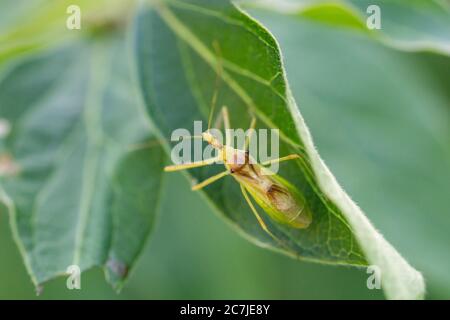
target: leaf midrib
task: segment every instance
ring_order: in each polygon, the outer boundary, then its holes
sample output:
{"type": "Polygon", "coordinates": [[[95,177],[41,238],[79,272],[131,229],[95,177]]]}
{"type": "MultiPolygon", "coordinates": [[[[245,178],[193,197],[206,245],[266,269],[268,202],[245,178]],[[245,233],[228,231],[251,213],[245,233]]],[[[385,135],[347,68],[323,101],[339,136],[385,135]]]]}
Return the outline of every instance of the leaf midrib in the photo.
{"type": "MultiPolygon", "coordinates": [[[[219,63],[217,59],[211,51],[180,21],[171,13],[169,8],[158,1],[156,7],[159,14],[164,20],[177,34],[181,38],[201,56],[214,69],[215,64],[219,63]],[[182,36],[184,34],[186,38],[182,36]]],[[[257,116],[269,127],[275,128],[276,127],[267,116],[262,113],[257,109],[249,95],[241,88],[227,72],[223,71],[221,74],[223,79],[257,116]]],[[[315,186],[315,182],[308,175],[312,175],[307,164],[304,164],[305,168],[299,164],[300,169],[309,171],[306,175],[310,184],[329,211],[328,214],[332,213],[348,228],[349,232],[353,233],[352,229],[346,220],[340,215],[335,212],[327,203],[315,186]]],[[[280,138],[282,138],[292,147],[303,150],[304,148],[291,140],[280,129],[280,138]]],[[[289,104],[285,96],[284,101],[289,104]]],[[[168,3],[173,3],[176,2],[172,0],[168,3]]],[[[190,5],[191,8],[196,6],[190,5]]]]}
{"type": "Polygon", "coordinates": [[[102,146],[103,136],[101,120],[102,104],[102,95],[104,87],[107,82],[111,55],[106,49],[100,46],[94,46],[91,61],[91,73],[90,77],[91,89],[88,93],[84,108],[84,122],[86,126],[87,136],[88,143],[84,161],[83,178],[79,210],[78,215],[79,216],[75,234],[75,242],[73,258],[73,264],[78,265],[80,264],[83,247],[85,231],[92,211],[91,206],[94,194],[95,182],[98,177],[98,168],[100,157],[99,153],[102,146]]]}
{"type": "MultiPolygon", "coordinates": [[[[160,15],[171,29],[192,48],[215,70],[220,62],[216,56],[174,15],[167,6],[157,1],[156,9],[160,15]]],[[[269,117],[256,108],[253,100],[247,92],[235,81],[233,77],[224,70],[222,70],[221,75],[223,80],[242,100],[253,113],[264,123],[271,128],[275,128],[276,126],[270,119],[269,117]]],[[[301,146],[290,138],[281,130],[279,132],[280,137],[293,148],[301,148],[301,146]]],[[[287,103],[285,96],[283,100],[287,103]]],[[[228,66],[224,63],[224,67],[228,66]]],[[[279,95],[275,90],[273,91],[279,95]]]]}

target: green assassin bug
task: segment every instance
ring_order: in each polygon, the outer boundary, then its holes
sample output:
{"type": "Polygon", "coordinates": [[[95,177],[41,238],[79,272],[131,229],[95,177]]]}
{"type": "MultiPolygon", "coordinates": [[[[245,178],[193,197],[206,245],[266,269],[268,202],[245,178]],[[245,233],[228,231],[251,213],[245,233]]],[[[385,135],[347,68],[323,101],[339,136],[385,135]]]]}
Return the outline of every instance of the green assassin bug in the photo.
{"type": "MultiPolygon", "coordinates": [[[[227,107],[223,106],[220,114],[222,118],[225,131],[225,145],[220,142],[210,131],[212,117],[217,98],[217,82],[216,89],[212,97],[211,105],[212,105],[208,123],[208,129],[200,135],[189,137],[202,139],[218,151],[216,157],[196,162],[166,166],[164,170],[170,172],[211,165],[217,162],[223,162],[226,169],[224,172],[215,175],[192,187],[192,190],[199,190],[224,177],[231,175],[240,185],[243,195],[263,230],[276,240],[280,241],[269,229],[250,199],[249,194],[271,219],[277,223],[298,229],[308,228],[312,221],[312,214],[304,196],[290,183],[278,175],[268,170],[265,166],[275,163],[301,158],[297,153],[260,163],[257,163],[248,151],[249,142],[256,125],[256,118],[253,117],[245,138],[245,150],[236,149],[231,146],[230,125],[229,115],[227,107]]],[[[217,71],[218,79],[221,70],[217,71]]]]}
{"type": "MultiPolygon", "coordinates": [[[[231,175],[240,185],[243,195],[262,228],[266,232],[275,239],[279,241],[268,228],[250,199],[249,193],[256,202],[275,222],[299,229],[307,228],[312,221],[312,215],[304,197],[295,187],[286,180],[276,174],[271,173],[265,166],[278,162],[286,161],[296,159],[301,156],[293,154],[261,163],[256,163],[247,150],[241,150],[232,148],[229,144],[231,138],[226,135],[226,141],[225,145],[210,133],[209,129],[201,134],[201,138],[213,147],[218,150],[218,156],[201,161],[183,164],[166,166],[164,170],[170,172],[211,165],[217,162],[222,161],[226,169],[225,171],[211,177],[200,183],[193,186],[192,190],[199,190],[224,177],[231,175]]],[[[222,115],[226,132],[230,129],[228,111],[226,107],[222,107],[222,115]]],[[[246,135],[246,149],[250,140],[250,135],[246,135]]],[[[255,118],[252,119],[251,129],[255,128],[255,118]]]]}

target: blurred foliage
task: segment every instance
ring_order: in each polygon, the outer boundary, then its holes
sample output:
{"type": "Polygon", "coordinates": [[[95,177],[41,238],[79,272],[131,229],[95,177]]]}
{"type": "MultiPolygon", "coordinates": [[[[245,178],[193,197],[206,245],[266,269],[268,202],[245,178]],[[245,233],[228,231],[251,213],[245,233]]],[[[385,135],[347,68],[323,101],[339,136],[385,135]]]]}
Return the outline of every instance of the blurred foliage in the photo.
{"type": "Polygon", "coordinates": [[[449,35],[450,31],[449,17],[450,13],[450,3],[445,0],[379,0],[375,1],[367,0],[237,0],[246,7],[267,9],[289,15],[298,16],[305,20],[315,21],[327,25],[356,29],[363,32],[388,46],[407,51],[427,51],[450,55],[449,35]],[[378,6],[381,19],[381,30],[373,29],[369,30],[366,26],[366,19],[375,12],[372,5],[378,6]]]}
{"type": "Polygon", "coordinates": [[[434,284],[450,293],[450,274],[450,256],[447,248],[449,239],[450,175],[450,59],[444,56],[418,52],[408,53],[391,49],[357,32],[326,27],[310,21],[260,13],[259,17],[276,36],[284,50],[289,79],[320,153],[343,186],[382,232],[419,270],[423,271],[428,284],[434,284]],[[288,30],[299,30],[293,33],[288,30]]]}
{"type": "MultiPolygon", "coordinates": [[[[164,192],[162,212],[151,240],[139,262],[134,273],[120,295],[116,295],[104,280],[102,273],[97,270],[90,271],[82,276],[81,291],[70,291],[66,289],[66,279],[62,278],[53,281],[46,285],[40,299],[60,298],[157,299],[351,299],[383,299],[382,290],[367,290],[366,284],[367,276],[365,269],[323,266],[318,264],[302,263],[269,251],[256,247],[241,237],[223,223],[222,219],[214,215],[199,195],[190,191],[189,183],[181,176],[171,175],[164,192]]],[[[29,280],[20,257],[7,229],[7,216],[1,216],[1,238],[2,244],[0,272],[0,298],[36,298],[33,287],[29,280]]]]}
{"type": "Polygon", "coordinates": [[[67,8],[71,5],[77,5],[82,9],[83,29],[83,33],[95,32],[95,30],[104,25],[108,25],[113,31],[111,21],[127,21],[130,17],[134,2],[122,0],[34,0],[30,1],[24,0],[3,0],[0,5],[2,9],[0,12],[0,66],[5,61],[14,59],[21,55],[45,49],[62,42],[70,42],[77,39],[82,33],[78,32],[72,32],[66,28],[67,8]]]}
{"type": "MultiPolygon", "coordinates": [[[[428,286],[428,298],[450,298],[450,257],[448,248],[450,221],[450,61],[446,55],[448,46],[448,10],[416,1],[409,6],[417,15],[406,14],[397,20],[402,11],[400,5],[410,1],[397,1],[396,9],[386,9],[388,21],[419,26],[408,34],[408,41],[423,38],[423,23],[427,24],[428,34],[440,34],[434,52],[422,52],[423,46],[396,47],[365,32],[300,15],[286,17],[285,13],[272,14],[264,11],[250,11],[274,33],[283,50],[290,84],[320,153],[339,181],[374,223],[404,256],[424,273],[428,286]],[[419,16],[421,23],[415,24],[414,16],[419,16]]],[[[81,292],[69,292],[65,287],[65,278],[60,278],[47,284],[40,298],[132,298],[136,299],[157,298],[255,298],[296,299],[333,298],[377,299],[383,297],[380,290],[367,290],[365,270],[301,263],[251,245],[236,234],[211,212],[199,195],[190,192],[188,183],[180,177],[170,177],[165,189],[159,224],[127,286],[118,297],[106,283],[98,269],[83,274],[81,292]]],[[[68,42],[74,35],[65,29],[65,8],[53,11],[56,1],[7,1],[0,3],[0,68],[9,68],[23,53],[30,54],[35,50],[58,45],[59,41],[68,42]],[[52,14],[39,16],[48,5],[52,14]],[[32,24],[38,22],[38,29],[32,24]]],[[[1,209],[0,224],[0,298],[35,298],[34,290],[8,229],[6,211],[1,209]]],[[[355,0],[353,4],[364,12],[364,6],[355,0]]],[[[94,5],[105,5],[100,2],[90,1],[94,5]]]]}
{"type": "Polygon", "coordinates": [[[0,197],[11,215],[11,228],[33,282],[38,286],[59,275],[64,274],[69,266],[76,265],[83,271],[94,266],[106,266],[108,280],[119,290],[140,253],[152,228],[158,205],[162,181],[162,169],[165,156],[152,135],[139,110],[137,96],[127,59],[122,59],[127,51],[123,41],[114,37],[102,39],[78,41],[69,46],[27,59],[8,70],[0,81],[0,117],[11,125],[11,132],[4,138],[0,151],[3,166],[1,180],[0,197]]]}

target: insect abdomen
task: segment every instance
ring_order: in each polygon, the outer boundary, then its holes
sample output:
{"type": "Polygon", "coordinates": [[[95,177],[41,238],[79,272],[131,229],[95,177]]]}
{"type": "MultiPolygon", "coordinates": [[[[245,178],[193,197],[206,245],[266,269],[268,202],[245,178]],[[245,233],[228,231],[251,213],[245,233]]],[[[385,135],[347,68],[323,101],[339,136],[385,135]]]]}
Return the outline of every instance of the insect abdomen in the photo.
{"type": "Polygon", "coordinates": [[[295,228],[307,228],[312,221],[312,215],[310,210],[307,205],[306,201],[302,194],[298,191],[289,183],[277,175],[274,175],[269,177],[267,176],[260,180],[259,183],[251,184],[245,184],[246,188],[258,204],[260,206],[264,209],[271,218],[280,223],[288,225],[295,228]]]}

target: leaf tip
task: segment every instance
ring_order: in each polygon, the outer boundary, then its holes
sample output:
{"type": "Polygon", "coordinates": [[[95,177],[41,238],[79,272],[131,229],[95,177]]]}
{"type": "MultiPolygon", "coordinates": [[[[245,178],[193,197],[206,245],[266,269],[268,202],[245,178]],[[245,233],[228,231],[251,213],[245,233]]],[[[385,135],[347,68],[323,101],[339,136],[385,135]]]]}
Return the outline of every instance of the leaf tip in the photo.
{"type": "Polygon", "coordinates": [[[112,286],[114,290],[118,293],[120,293],[123,287],[124,282],[127,277],[129,273],[129,268],[126,263],[123,262],[111,256],[106,263],[106,274],[108,281],[112,286]]]}

